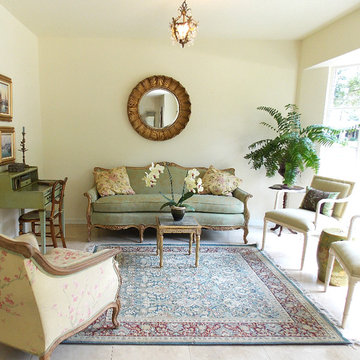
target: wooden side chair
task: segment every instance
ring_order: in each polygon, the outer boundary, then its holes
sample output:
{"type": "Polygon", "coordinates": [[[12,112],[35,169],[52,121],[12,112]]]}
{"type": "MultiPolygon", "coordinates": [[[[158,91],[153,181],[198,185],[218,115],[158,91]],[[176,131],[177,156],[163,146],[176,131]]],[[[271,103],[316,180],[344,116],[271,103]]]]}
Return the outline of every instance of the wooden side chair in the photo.
{"type": "Polygon", "coordinates": [[[337,241],[331,244],[330,248],[324,288],[325,292],[328,288],[335,259],[337,260],[348,276],[348,289],[344,311],[343,313],[342,326],[344,328],[347,320],[351,302],[355,286],[360,280],[360,242],[352,239],[353,225],[356,219],[360,219],[360,215],[352,216],[347,238],[348,241],[337,241]]]}
{"type": "Polygon", "coordinates": [[[323,192],[334,192],[338,193],[337,198],[324,198],[318,201],[314,210],[302,208],[289,208],[272,210],[265,213],[264,221],[262,245],[261,250],[264,250],[266,240],[267,226],[269,222],[277,224],[290,229],[296,232],[303,234],[304,238],[300,269],[302,270],[304,263],[308,240],[310,236],[320,234],[323,229],[327,227],[333,227],[338,228],[342,219],[348,202],[352,193],[354,186],[354,182],[315,175],[310,185],[313,190],[323,192]],[[333,205],[333,209],[330,212],[330,216],[325,215],[321,212],[325,203],[333,205]]]}
{"type": "MultiPolygon", "coordinates": [[[[57,247],[57,238],[60,238],[62,243],[63,247],[66,248],[66,244],[65,239],[63,225],[62,227],[63,219],[63,203],[64,199],[65,187],[68,179],[67,177],[63,180],[57,180],[53,183],[52,187],[51,198],[51,206],[50,210],[46,210],[46,225],[50,227],[50,232],[45,233],[47,237],[51,237],[52,241],[52,246],[57,247]],[[56,233],[56,228],[58,230],[56,233]]],[[[40,231],[36,231],[36,226],[40,226],[40,219],[39,210],[35,210],[22,214],[19,218],[19,233],[20,235],[24,234],[24,223],[31,223],[31,232],[38,236],[40,235],[40,231]]]]}

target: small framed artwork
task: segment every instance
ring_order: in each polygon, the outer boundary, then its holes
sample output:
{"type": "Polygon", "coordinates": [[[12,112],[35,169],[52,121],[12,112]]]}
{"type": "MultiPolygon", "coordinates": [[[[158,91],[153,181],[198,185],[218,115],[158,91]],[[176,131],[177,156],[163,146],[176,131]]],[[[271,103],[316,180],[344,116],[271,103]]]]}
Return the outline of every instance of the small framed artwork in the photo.
{"type": "Polygon", "coordinates": [[[12,97],[12,80],[6,76],[0,75],[0,121],[12,121],[13,112],[12,97]]]}
{"type": "Polygon", "coordinates": [[[0,150],[1,148],[0,157],[0,165],[3,165],[15,162],[15,132],[13,127],[0,127],[0,150]]]}

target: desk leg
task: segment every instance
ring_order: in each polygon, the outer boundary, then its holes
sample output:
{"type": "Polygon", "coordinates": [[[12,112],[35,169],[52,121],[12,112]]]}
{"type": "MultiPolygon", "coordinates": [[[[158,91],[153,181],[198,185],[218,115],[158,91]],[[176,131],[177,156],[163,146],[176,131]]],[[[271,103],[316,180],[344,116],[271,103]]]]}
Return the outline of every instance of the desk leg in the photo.
{"type": "Polygon", "coordinates": [[[163,266],[163,234],[160,233],[159,236],[159,244],[160,260],[160,268],[164,267],[163,266]]]}
{"type": "Polygon", "coordinates": [[[46,211],[44,210],[39,210],[40,224],[41,239],[42,247],[42,253],[45,254],[46,254],[46,211]]]}
{"type": "Polygon", "coordinates": [[[196,234],[196,255],[195,266],[198,267],[199,263],[199,257],[200,241],[200,235],[196,234]]]}
{"type": "Polygon", "coordinates": [[[62,205],[62,210],[61,208],[62,214],[61,219],[62,225],[61,223],[62,227],[63,237],[65,238],[66,236],[65,221],[64,202],[62,205]]]}

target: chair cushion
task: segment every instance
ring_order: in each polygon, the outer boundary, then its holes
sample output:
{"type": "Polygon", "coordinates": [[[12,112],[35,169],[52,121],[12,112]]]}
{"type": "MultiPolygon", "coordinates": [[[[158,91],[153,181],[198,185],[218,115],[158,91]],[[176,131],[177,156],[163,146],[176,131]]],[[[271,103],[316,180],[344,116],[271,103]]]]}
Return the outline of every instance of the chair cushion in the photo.
{"type": "MultiPolygon", "coordinates": [[[[328,192],[320,190],[315,189],[310,187],[307,187],[306,195],[305,195],[300,208],[308,210],[315,212],[318,202],[323,199],[336,199],[340,192],[328,192]]],[[[334,205],[334,203],[323,203],[320,209],[320,213],[327,216],[331,216],[334,205]]]]}
{"type": "MultiPolygon", "coordinates": [[[[109,212],[113,213],[118,212],[159,212],[161,205],[168,201],[160,194],[137,194],[133,195],[121,195],[99,198],[93,205],[94,212],[109,212]]],[[[194,207],[196,212],[217,213],[240,214],[244,213],[244,204],[238,199],[234,197],[207,195],[198,195],[196,194],[185,202],[193,207],[194,207]]],[[[162,212],[169,212],[169,208],[164,208],[162,212]]],[[[175,200],[179,199],[180,195],[176,195],[175,200]]],[[[171,197],[170,193],[165,196],[171,197]]]]}
{"type": "Polygon", "coordinates": [[[94,171],[94,177],[97,189],[100,196],[107,196],[119,194],[128,195],[135,194],[134,190],[131,188],[129,178],[125,167],[123,166],[108,170],[99,170],[94,171]]]}
{"type": "MultiPolygon", "coordinates": [[[[294,228],[301,231],[307,232],[315,230],[315,224],[314,226],[315,216],[315,212],[303,209],[289,208],[281,209],[269,211],[265,213],[265,219],[266,219],[275,223],[279,223],[284,224],[290,228],[294,228]]],[[[338,226],[338,221],[334,218],[319,214],[317,230],[319,230],[325,227],[338,226]]]]}
{"type": "Polygon", "coordinates": [[[202,193],[205,194],[222,195],[231,196],[233,191],[239,186],[242,180],[235,176],[225,171],[218,170],[211,165],[202,178],[204,190],[202,193]]]}
{"type": "Polygon", "coordinates": [[[331,249],[336,253],[336,257],[340,259],[340,260],[344,265],[352,276],[360,276],[360,242],[356,241],[338,241],[331,244],[331,249]]]}

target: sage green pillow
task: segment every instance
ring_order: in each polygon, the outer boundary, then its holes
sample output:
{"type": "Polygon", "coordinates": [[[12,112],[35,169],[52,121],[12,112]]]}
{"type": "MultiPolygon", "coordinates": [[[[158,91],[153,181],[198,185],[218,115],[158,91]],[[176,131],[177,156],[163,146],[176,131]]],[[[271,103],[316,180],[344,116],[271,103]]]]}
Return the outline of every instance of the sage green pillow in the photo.
{"type": "MultiPolygon", "coordinates": [[[[300,207],[300,208],[316,212],[316,207],[318,202],[323,199],[335,199],[339,196],[339,192],[328,192],[319,190],[309,187],[307,187],[306,195],[305,196],[300,207]]],[[[333,203],[323,203],[320,209],[320,213],[328,216],[332,216],[332,213],[334,205],[333,203]]]]}

